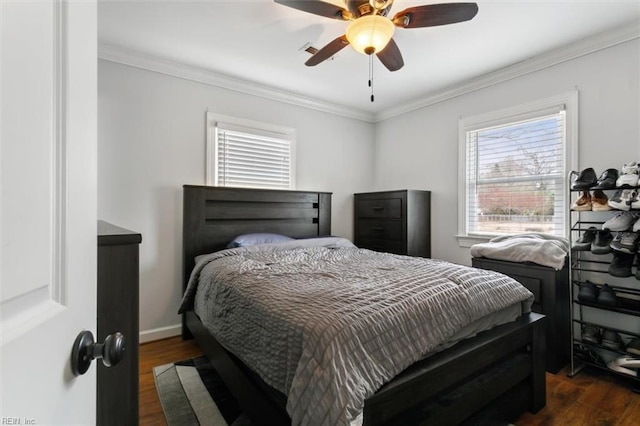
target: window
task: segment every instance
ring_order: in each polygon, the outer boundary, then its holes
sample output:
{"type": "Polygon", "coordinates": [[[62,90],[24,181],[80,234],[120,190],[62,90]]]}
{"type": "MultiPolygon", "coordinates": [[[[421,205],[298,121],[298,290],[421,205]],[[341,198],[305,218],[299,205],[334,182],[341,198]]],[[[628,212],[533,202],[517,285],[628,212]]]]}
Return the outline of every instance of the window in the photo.
{"type": "Polygon", "coordinates": [[[294,167],[295,153],[295,129],[231,117],[213,114],[208,111],[207,116],[207,185],[224,186],[281,189],[295,189],[294,167]]]}
{"type": "Polygon", "coordinates": [[[575,169],[577,114],[577,92],[526,105],[460,120],[460,149],[459,228],[458,237],[460,245],[465,246],[499,235],[538,232],[567,237],[568,202],[567,183],[569,170],[575,169]]]}

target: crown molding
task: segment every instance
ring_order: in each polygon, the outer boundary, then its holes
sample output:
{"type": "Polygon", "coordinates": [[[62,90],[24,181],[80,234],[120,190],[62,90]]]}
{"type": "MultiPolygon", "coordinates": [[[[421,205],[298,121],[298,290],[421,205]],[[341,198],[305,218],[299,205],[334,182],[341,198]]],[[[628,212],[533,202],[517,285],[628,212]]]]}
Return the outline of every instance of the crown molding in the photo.
{"type": "Polygon", "coordinates": [[[105,60],[176,77],[226,89],[320,111],[367,122],[374,122],[374,114],[340,105],[319,100],[256,83],[222,74],[179,62],[116,46],[103,43],[98,43],[98,58],[105,60]]]}
{"type": "Polygon", "coordinates": [[[333,103],[323,101],[215,72],[179,62],[154,56],[141,52],[103,43],[98,43],[98,58],[105,60],[239,92],[316,110],[362,121],[375,123],[482,89],[586,55],[623,43],[640,38],[640,26],[635,22],[611,31],[604,32],[564,46],[462,83],[424,95],[410,102],[404,103],[374,114],[333,103]]]}
{"type": "Polygon", "coordinates": [[[428,106],[491,86],[589,54],[620,44],[640,38],[640,25],[636,22],[610,31],[604,32],[564,46],[501,69],[427,95],[413,101],[399,105],[375,114],[375,123],[394,117],[428,106]]]}

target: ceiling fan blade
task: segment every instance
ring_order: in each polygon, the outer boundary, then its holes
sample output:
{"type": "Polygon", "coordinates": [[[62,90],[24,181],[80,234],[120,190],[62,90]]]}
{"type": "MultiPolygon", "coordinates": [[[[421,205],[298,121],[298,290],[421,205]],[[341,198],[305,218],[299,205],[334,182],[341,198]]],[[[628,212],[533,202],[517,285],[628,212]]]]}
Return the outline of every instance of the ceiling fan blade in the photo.
{"type": "Polygon", "coordinates": [[[336,5],[317,0],[273,0],[277,3],[299,10],[317,15],[340,20],[349,20],[352,14],[347,10],[336,5]]]}
{"type": "Polygon", "coordinates": [[[386,47],[380,52],[376,54],[379,59],[383,64],[389,71],[396,71],[404,66],[402,55],[397,45],[393,39],[390,40],[386,47]]]}
{"type": "Polygon", "coordinates": [[[328,59],[334,55],[348,45],[349,45],[349,42],[344,34],[329,43],[322,48],[317,52],[309,59],[305,63],[305,65],[310,66],[314,66],[328,59]]]}
{"type": "Polygon", "coordinates": [[[396,26],[406,28],[415,28],[437,26],[467,21],[472,19],[478,13],[478,5],[475,3],[445,3],[441,4],[425,5],[408,8],[399,12],[394,16],[393,21],[396,26]]]}

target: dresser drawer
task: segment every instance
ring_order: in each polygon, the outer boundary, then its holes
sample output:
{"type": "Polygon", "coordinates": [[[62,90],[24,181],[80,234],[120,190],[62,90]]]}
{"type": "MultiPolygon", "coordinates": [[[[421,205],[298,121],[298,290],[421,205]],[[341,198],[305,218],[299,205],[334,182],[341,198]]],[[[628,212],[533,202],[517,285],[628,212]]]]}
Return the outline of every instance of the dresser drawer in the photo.
{"type": "Polygon", "coordinates": [[[361,238],[377,239],[402,240],[402,222],[395,220],[362,219],[359,223],[358,232],[358,237],[361,238]]]}
{"type": "Polygon", "coordinates": [[[389,198],[387,199],[374,199],[358,200],[356,204],[356,216],[360,218],[402,218],[402,198],[389,198]]]}
{"type": "Polygon", "coordinates": [[[367,238],[365,239],[360,239],[358,247],[372,250],[376,251],[392,253],[397,254],[406,254],[403,243],[400,241],[395,240],[391,240],[373,239],[367,238]]]}

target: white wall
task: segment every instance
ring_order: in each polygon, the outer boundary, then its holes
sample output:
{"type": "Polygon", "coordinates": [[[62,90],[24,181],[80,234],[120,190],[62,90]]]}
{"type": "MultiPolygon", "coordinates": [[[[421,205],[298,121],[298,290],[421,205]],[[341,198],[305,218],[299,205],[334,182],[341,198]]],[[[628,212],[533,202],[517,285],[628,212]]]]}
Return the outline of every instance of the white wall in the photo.
{"type": "Polygon", "coordinates": [[[432,257],[470,265],[469,249],[459,247],[454,236],[457,232],[458,118],[520,104],[579,89],[579,168],[594,167],[598,173],[609,167],[619,168],[625,162],[640,160],[640,43],[638,39],[377,123],[372,124],[105,61],[99,60],[99,175],[98,212],[100,218],[142,233],[141,260],[140,325],[144,338],[163,337],[162,329],[167,328],[167,336],[176,333],[179,318],[176,313],[181,290],[181,261],[182,185],[205,183],[205,112],[208,107],[213,112],[292,127],[298,129],[298,189],[333,191],[333,233],[352,238],[352,192],[409,188],[432,190],[432,257]]]}
{"type": "Polygon", "coordinates": [[[432,191],[432,257],[470,265],[469,249],[459,247],[454,236],[457,232],[458,126],[459,118],[516,105],[579,89],[579,137],[578,160],[579,169],[593,167],[598,175],[606,168],[620,168],[625,162],[640,161],[640,41],[636,39],[471,93],[426,107],[377,123],[375,131],[375,175],[374,186],[377,190],[401,188],[427,189],[432,191]]]}
{"type": "Polygon", "coordinates": [[[140,328],[143,340],[174,334],[180,321],[177,311],[181,294],[182,184],[205,184],[205,113],[207,108],[212,112],[297,128],[297,188],[303,190],[333,191],[332,234],[352,238],[352,193],[372,190],[373,174],[373,124],[245,94],[106,61],[100,59],[98,68],[99,86],[99,167],[98,210],[99,218],[142,233],[140,265],[140,328]]]}

